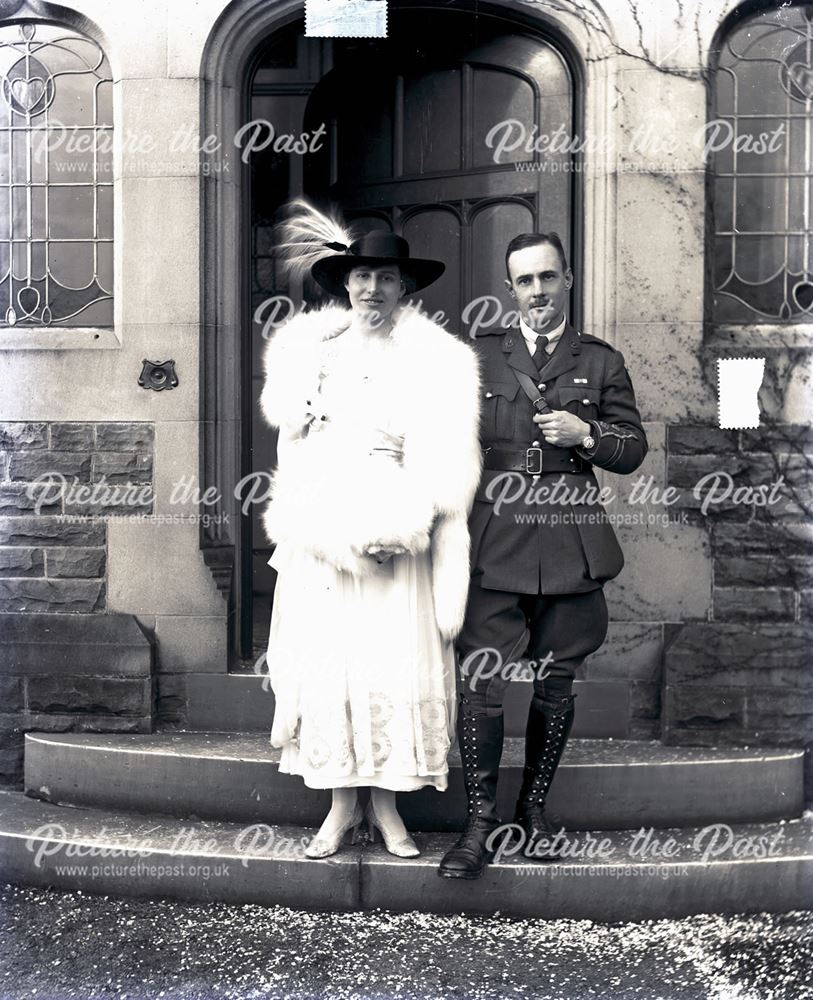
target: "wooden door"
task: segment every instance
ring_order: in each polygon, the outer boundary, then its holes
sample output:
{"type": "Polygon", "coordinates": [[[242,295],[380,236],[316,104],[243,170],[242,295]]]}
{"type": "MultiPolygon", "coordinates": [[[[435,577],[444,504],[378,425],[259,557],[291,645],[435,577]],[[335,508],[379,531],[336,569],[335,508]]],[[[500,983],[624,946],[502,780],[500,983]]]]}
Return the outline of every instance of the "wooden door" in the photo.
{"type": "MultiPolygon", "coordinates": [[[[532,148],[535,139],[558,131],[561,146],[575,135],[574,82],[566,60],[552,43],[491,17],[435,9],[392,11],[388,40],[349,39],[331,42],[297,37],[293,29],[275,40],[255,78],[251,117],[284,124],[284,131],[314,133],[324,124],[326,135],[319,150],[299,159],[270,153],[252,159],[252,312],[272,295],[292,293],[275,264],[271,228],[275,212],[286,199],[304,192],[320,204],[335,203],[361,228],[388,227],[408,239],[413,255],[435,257],[446,262],[445,276],[418,296],[429,314],[442,312],[448,329],[463,336],[469,331],[462,318],[467,304],[486,295],[491,311],[512,309],[503,287],[505,246],[518,232],[557,230],[569,252],[574,252],[575,158],[571,150],[550,156],[532,148]]],[[[256,509],[245,525],[244,589],[251,588],[251,599],[242,601],[244,619],[253,607],[252,621],[243,621],[244,651],[261,649],[267,633],[275,577],[266,564],[270,554],[256,509]]],[[[243,421],[253,428],[245,459],[251,470],[265,469],[275,462],[275,443],[257,412],[261,375],[259,326],[252,322],[251,376],[253,389],[243,421]]]]}
{"type": "Polygon", "coordinates": [[[489,31],[470,18],[468,32],[454,29],[458,17],[437,17],[431,33],[417,20],[387,43],[355,45],[337,52],[335,69],[324,78],[307,104],[305,129],[327,124],[327,140],[319,153],[305,161],[305,190],[315,198],[329,197],[363,228],[388,227],[408,239],[413,254],[437,257],[448,265],[444,277],[420,296],[430,314],[442,309],[452,331],[466,333],[465,306],[483,295],[497,296],[506,309],[511,308],[503,287],[505,246],[518,233],[542,229],[558,231],[567,249],[572,246],[573,156],[569,153],[548,157],[534,150],[534,143],[559,129],[560,145],[574,135],[573,85],[567,64],[557,49],[542,40],[507,32],[494,24],[489,31]]]}

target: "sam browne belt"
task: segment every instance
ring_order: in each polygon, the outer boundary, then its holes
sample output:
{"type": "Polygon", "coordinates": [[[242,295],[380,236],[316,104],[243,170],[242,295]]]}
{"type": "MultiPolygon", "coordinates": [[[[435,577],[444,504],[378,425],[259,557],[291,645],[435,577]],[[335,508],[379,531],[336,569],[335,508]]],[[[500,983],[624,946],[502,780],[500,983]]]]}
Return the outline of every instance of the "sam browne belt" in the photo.
{"type": "Polygon", "coordinates": [[[590,465],[571,449],[530,447],[522,450],[509,450],[490,447],[483,450],[483,468],[494,471],[516,471],[534,475],[552,472],[580,472],[590,465]]]}

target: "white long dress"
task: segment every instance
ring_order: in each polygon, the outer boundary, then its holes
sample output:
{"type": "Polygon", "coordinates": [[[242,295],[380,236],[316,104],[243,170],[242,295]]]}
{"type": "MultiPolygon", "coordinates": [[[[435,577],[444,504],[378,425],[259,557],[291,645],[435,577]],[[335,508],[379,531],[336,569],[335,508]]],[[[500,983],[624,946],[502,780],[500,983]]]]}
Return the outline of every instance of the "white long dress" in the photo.
{"type": "MultiPolygon", "coordinates": [[[[447,756],[454,736],[456,688],[453,645],[442,640],[435,620],[430,552],[396,555],[364,576],[348,572],[282,540],[269,562],[278,572],[267,655],[268,670],[276,701],[271,743],[282,748],[280,770],[301,776],[309,787],[375,786],[406,792],[429,784],[442,791],[447,788],[447,756]]],[[[319,405],[328,417],[308,443],[281,441],[280,465],[287,457],[284,450],[301,448],[309,463],[321,459],[335,470],[344,470],[345,479],[331,482],[334,490],[351,491],[376,476],[388,476],[399,459],[390,446],[404,430],[398,427],[398,394],[404,390],[395,347],[387,340],[366,345],[351,329],[333,340],[323,356],[319,405]]]]}

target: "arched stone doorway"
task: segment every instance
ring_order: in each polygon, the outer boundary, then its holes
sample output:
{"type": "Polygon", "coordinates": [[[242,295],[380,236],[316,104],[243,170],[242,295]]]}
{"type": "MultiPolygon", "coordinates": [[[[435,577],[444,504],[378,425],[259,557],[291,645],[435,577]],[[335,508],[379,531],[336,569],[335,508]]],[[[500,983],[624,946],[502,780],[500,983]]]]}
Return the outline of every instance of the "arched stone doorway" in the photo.
{"type": "MultiPolygon", "coordinates": [[[[581,272],[583,199],[578,170],[565,168],[555,173],[535,167],[544,157],[523,142],[494,161],[497,138],[488,136],[493,127],[510,118],[533,122],[540,133],[554,130],[562,121],[571,135],[581,134],[581,88],[578,64],[565,40],[538,18],[494,6],[448,10],[414,2],[391,7],[389,39],[305,39],[297,4],[278,4],[273,17],[265,5],[227,9],[213,33],[204,60],[204,135],[214,132],[229,141],[247,121],[270,120],[278,134],[325,131],[318,149],[304,157],[259,150],[242,162],[239,148],[229,151],[227,168],[204,178],[202,290],[204,340],[202,354],[202,489],[214,486],[218,499],[209,512],[229,515],[200,529],[203,554],[230,606],[232,669],[246,668],[263,646],[274,584],[257,506],[244,516],[233,489],[243,476],[273,466],[274,438],[258,419],[263,302],[280,293],[300,302],[302,289],[287,288],[275,267],[270,229],[280,204],[303,192],[317,200],[333,200],[361,225],[393,227],[410,241],[415,252],[442,256],[449,273],[423,304],[432,312],[443,309],[451,329],[466,335],[459,318],[462,306],[480,294],[502,295],[502,252],[512,234],[539,225],[560,230],[581,272]]],[[[571,315],[579,322],[581,301],[574,299],[571,315]]]]}
{"type": "MultiPolygon", "coordinates": [[[[575,176],[572,170],[538,171],[542,157],[529,148],[535,135],[563,130],[572,135],[575,128],[575,83],[569,62],[549,37],[523,32],[510,22],[454,10],[434,13],[432,31],[426,32],[426,12],[396,11],[387,40],[324,40],[303,38],[298,24],[275,33],[260,60],[251,85],[251,121],[272,122],[278,134],[303,135],[309,151],[300,157],[268,147],[251,156],[249,194],[251,241],[251,394],[244,397],[243,427],[248,437],[243,475],[268,467],[274,456],[274,439],[258,414],[263,323],[283,295],[299,304],[303,289],[291,288],[275,264],[272,226],[280,206],[289,198],[304,193],[318,203],[332,202],[360,229],[387,228],[404,236],[417,254],[442,258],[448,267],[442,279],[422,296],[422,305],[431,314],[442,313],[451,332],[467,336],[466,316],[497,307],[492,301],[467,314],[465,305],[489,295],[508,311],[512,306],[503,296],[504,247],[515,234],[537,228],[558,230],[570,251],[579,248],[573,218],[575,176]]],[[[243,532],[243,576],[242,650],[264,647],[275,578],[266,563],[270,554],[256,506],[243,532]]]]}

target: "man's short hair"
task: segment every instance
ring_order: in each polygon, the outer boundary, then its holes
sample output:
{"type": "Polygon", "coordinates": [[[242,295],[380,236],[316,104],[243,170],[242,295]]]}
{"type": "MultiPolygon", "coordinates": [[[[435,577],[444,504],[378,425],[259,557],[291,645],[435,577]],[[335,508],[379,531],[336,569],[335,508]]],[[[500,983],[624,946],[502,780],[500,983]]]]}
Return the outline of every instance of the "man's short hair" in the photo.
{"type": "Polygon", "coordinates": [[[546,244],[552,246],[557,250],[562,266],[563,273],[567,272],[568,266],[567,259],[561,237],[554,231],[546,233],[524,233],[513,238],[508,244],[505,255],[505,262],[507,277],[511,279],[508,263],[509,258],[512,253],[529,247],[546,244]]]}

